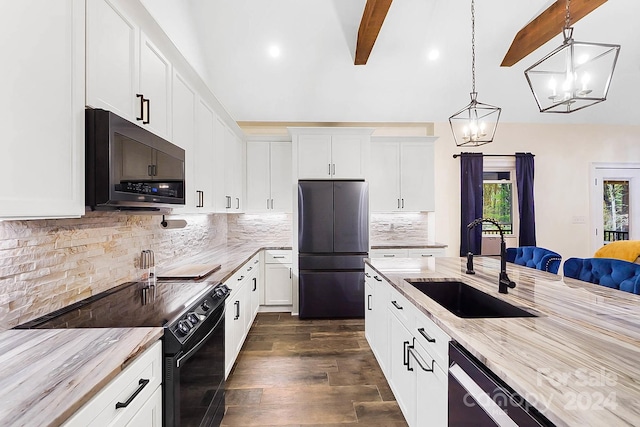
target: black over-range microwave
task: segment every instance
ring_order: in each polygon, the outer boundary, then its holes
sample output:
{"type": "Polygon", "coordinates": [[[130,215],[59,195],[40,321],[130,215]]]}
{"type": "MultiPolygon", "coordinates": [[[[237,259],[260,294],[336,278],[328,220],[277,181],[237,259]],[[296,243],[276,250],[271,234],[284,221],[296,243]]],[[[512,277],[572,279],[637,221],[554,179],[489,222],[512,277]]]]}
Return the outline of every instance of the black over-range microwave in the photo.
{"type": "Polygon", "coordinates": [[[86,205],[93,210],[140,210],[159,211],[167,208],[185,204],[185,153],[183,149],[109,111],[98,109],[86,109],[86,184],[85,189],[86,205]]]}

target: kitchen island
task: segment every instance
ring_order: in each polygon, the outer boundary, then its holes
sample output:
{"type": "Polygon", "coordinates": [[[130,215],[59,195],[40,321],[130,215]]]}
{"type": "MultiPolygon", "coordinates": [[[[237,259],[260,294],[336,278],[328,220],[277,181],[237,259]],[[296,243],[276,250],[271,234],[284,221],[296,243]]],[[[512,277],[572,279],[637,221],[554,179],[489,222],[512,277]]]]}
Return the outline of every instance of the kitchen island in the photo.
{"type": "Polygon", "coordinates": [[[454,340],[461,345],[556,425],[579,426],[605,426],[636,425],[640,424],[640,297],[635,295],[508,263],[507,273],[517,286],[506,295],[498,293],[498,279],[500,264],[498,259],[478,257],[475,261],[475,275],[465,275],[466,260],[461,258],[399,259],[369,259],[367,264],[454,340]],[[537,315],[537,317],[464,319],[456,316],[416,289],[404,279],[458,280],[537,315]]]}

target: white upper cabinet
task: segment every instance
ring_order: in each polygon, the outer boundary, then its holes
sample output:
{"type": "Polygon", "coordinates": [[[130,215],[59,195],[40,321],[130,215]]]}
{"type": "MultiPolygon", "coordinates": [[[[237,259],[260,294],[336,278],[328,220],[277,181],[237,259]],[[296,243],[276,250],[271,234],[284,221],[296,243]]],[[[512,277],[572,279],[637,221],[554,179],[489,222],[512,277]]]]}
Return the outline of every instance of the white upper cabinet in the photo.
{"type": "MultiPolygon", "coordinates": [[[[197,95],[195,91],[183,77],[179,73],[175,72],[173,76],[173,85],[172,89],[173,95],[173,111],[172,120],[173,142],[185,150],[185,180],[186,182],[185,207],[179,209],[179,212],[184,213],[194,212],[198,201],[198,195],[196,194],[195,173],[195,110],[197,95]]],[[[178,213],[178,208],[173,210],[178,213]]]]}
{"type": "Polygon", "coordinates": [[[134,22],[119,8],[113,0],[87,0],[87,59],[86,72],[87,76],[86,105],[91,107],[109,110],[139,125],[147,128],[162,137],[169,139],[170,134],[171,100],[171,64],[162,53],[147,37],[134,22]]]}
{"type": "Polygon", "coordinates": [[[224,159],[225,181],[225,195],[226,203],[225,207],[227,213],[242,213],[244,209],[244,194],[245,172],[245,142],[241,139],[227,127],[225,125],[224,146],[224,159]]]}
{"type": "Polygon", "coordinates": [[[263,142],[249,141],[246,148],[247,152],[246,160],[247,177],[246,208],[247,212],[292,212],[292,197],[291,142],[263,142]]]}
{"type": "Polygon", "coordinates": [[[171,64],[162,53],[147,37],[142,31],[140,34],[140,41],[139,92],[135,96],[141,95],[144,99],[140,113],[147,120],[142,120],[154,133],[166,137],[170,136],[171,98],[171,78],[172,68],[171,64]]]}
{"type": "Polygon", "coordinates": [[[197,212],[214,212],[213,166],[215,161],[214,156],[214,152],[215,124],[217,120],[217,116],[211,107],[202,99],[197,101],[196,112],[196,134],[194,155],[195,159],[194,164],[195,169],[194,173],[194,177],[196,193],[196,206],[197,212]]]}
{"type": "Polygon", "coordinates": [[[375,138],[371,145],[370,177],[369,175],[371,212],[422,211],[435,211],[434,182],[434,137],[420,137],[384,138],[375,138]]]}
{"type": "Polygon", "coordinates": [[[289,128],[297,147],[297,175],[299,179],[365,179],[365,160],[368,155],[368,149],[372,130],[365,128],[289,128]]]}
{"type": "Polygon", "coordinates": [[[0,55],[4,59],[0,84],[0,127],[2,131],[0,142],[0,179],[4,184],[0,190],[0,219],[77,217],[84,214],[84,39],[84,0],[22,0],[2,2],[0,17],[0,55]]]}

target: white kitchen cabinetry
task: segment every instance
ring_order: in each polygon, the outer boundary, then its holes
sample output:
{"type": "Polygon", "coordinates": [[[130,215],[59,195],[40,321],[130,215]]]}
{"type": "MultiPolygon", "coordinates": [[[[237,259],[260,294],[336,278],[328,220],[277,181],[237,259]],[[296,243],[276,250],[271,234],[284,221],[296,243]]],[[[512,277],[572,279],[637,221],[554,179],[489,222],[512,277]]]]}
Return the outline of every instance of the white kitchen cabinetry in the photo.
{"type": "Polygon", "coordinates": [[[159,340],[137,358],[65,422],[64,427],[107,426],[162,426],[162,345],[159,340]],[[130,398],[132,400],[124,407],[115,408],[117,403],[127,403],[130,398]]]}
{"type": "Polygon", "coordinates": [[[225,378],[229,375],[248,333],[257,312],[256,304],[259,300],[260,291],[259,286],[259,256],[257,254],[240,267],[224,284],[232,290],[225,302],[225,378]]]}
{"type": "Polygon", "coordinates": [[[5,184],[0,191],[0,219],[78,217],[84,214],[84,66],[85,60],[84,39],[84,0],[31,0],[26,1],[3,2],[0,17],[0,53],[4,60],[0,90],[0,127],[2,131],[0,165],[0,180],[5,184]]]}
{"type": "Polygon", "coordinates": [[[225,126],[224,129],[224,182],[225,208],[227,213],[242,213],[244,208],[243,204],[244,196],[245,170],[245,151],[246,143],[225,126]]]}
{"type": "MultiPolygon", "coordinates": [[[[438,427],[447,425],[447,397],[448,349],[450,338],[431,320],[367,264],[365,268],[366,278],[372,285],[372,309],[370,313],[371,321],[365,320],[365,335],[385,375],[409,426],[416,427],[427,425],[438,427]]],[[[368,290],[364,297],[368,298],[368,290]]]]}
{"type": "Polygon", "coordinates": [[[370,183],[370,200],[372,212],[429,211],[435,211],[434,184],[434,138],[425,137],[421,138],[411,138],[411,142],[399,142],[395,139],[380,137],[371,143],[371,162],[369,179],[370,183]]]}
{"type": "Polygon", "coordinates": [[[214,144],[216,115],[212,108],[202,99],[198,99],[196,110],[196,123],[194,159],[195,202],[197,212],[209,213],[214,211],[214,197],[213,172],[215,161],[215,148],[214,144]]]}
{"type": "Polygon", "coordinates": [[[364,129],[344,128],[331,131],[327,129],[308,129],[292,128],[290,131],[297,145],[297,175],[299,179],[364,179],[366,175],[365,170],[365,160],[368,155],[371,129],[364,129]]]}
{"type": "Polygon", "coordinates": [[[172,126],[173,132],[173,143],[177,145],[185,150],[185,179],[186,183],[185,196],[185,208],[173,209],[173,212],[188,213],[195,212],[200,198],[198,193],[196,193],[195,170],[195,163],[196,159],[195,150],[195,126],[197,92],[190,85],[187,80],[177,72],[174,71],[172,92],[173,96],[172,100],[173,104],[172,126]]]}
{"type": "Polygon", "coordinates": [[[271,306],[289,306],[293,304],[292,291],[292,251],[288,250],[267,250],[265,253],[265,264],[264,297],[265,295],[264,305],[271,306]]]}
{"type": "Polygon", "coordinates": [[[246,149],[247,153],[246,160],[247,179],[246,208],[247,212],[281,212],[288,213],[292,212],[291,142],[268,142],[248,141],[246,149]]]}
{"type": "Polygon", "coordinates": [[[113,112],[132,122],[147,128],[163,138],[170,139],[171,105],[171,81],[172,65],[161,51],[145,34],[134,21],[127,16],[115,0],[96,0],[87,2],[87,14],[86,35],[87,39],[86,90],[86,105],[95,108],[102,108],[113,112]]]}
{"type": "Polygon", "coordinates": [[[432,247],[428,248],[404,248],[382,249],[371,249],[369,252],[369,258],[421,258],[440,257],[445,256],[445,249],[438,247],[432,247]]]}

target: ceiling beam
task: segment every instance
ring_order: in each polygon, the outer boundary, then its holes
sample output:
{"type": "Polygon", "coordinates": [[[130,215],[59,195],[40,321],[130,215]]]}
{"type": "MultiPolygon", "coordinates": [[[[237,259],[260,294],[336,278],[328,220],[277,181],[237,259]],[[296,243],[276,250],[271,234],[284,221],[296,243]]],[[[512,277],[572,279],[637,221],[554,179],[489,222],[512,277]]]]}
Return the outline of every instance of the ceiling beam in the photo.
{"type": "Polygon", "coordinates": [[[376,40],[391,4],[393,0],[367,0],[363,13],[359,28],[355,56],[355,65],[362,65],[366,64],[370,55],[376,40]]]}
{"type": "MultiPolygon", "coordinates": [[[[502,67],[509,67],[515,64],[554,37],[562,32],[565,23],[566,7],[566,0],[558,0],[520,30],[516,35],[501,64],[502,67]]],[[[570,5],[570,25],[572,25],[607,1],[608,0],[571,0],[570,5]]]]}

